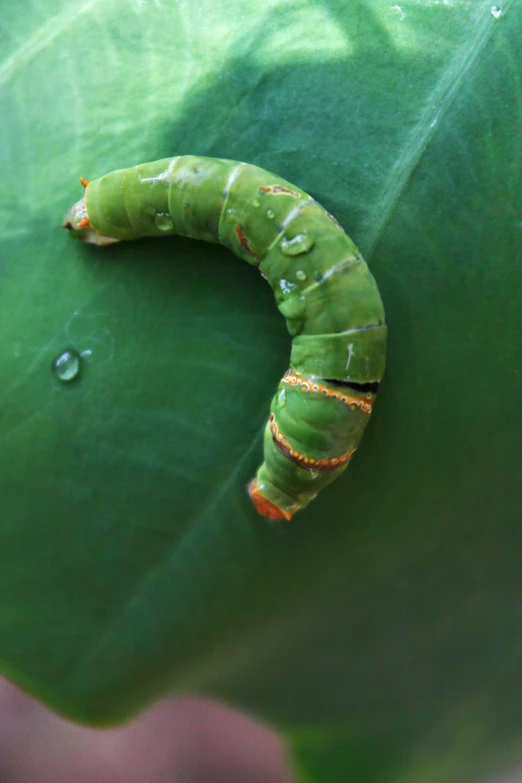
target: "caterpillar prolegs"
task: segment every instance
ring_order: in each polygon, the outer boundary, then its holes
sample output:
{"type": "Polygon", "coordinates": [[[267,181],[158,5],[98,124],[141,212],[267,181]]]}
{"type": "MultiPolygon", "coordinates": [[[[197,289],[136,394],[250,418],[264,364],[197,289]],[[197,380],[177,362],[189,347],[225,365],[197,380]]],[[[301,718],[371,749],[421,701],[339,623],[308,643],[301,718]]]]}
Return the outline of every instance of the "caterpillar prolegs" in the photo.
{"type": "Polygon", "coordinates": [[[363,435],[385,367],[386,331],[383,306],[376,283],[356,246],[333,217],[309,195],[279,177],[256,166],[228,160],[189,156],[179,156],[115,171],[89,183],[83,179],[84,197],[68,210],[63,226],[79,239],[100,245],[147,236],[179,235],[221,244],[258,269],[272,287],[292,338],[290,368],[283,376],[273,399],[264,438],[264,461],[249,485],[249,493],[258,511],[269,519],[289,519],[346,469],[363,435]]]}

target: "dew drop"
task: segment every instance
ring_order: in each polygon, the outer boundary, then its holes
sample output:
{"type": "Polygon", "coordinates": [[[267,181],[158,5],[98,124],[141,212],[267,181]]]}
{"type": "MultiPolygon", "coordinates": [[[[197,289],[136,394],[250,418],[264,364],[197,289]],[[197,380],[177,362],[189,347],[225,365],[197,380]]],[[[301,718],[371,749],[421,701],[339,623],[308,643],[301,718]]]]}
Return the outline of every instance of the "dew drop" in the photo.
{"type": "Polygon", "coordinates": [[[305,271],[303,270],[297,270],[296,274],[296,278],[301,281],[303,281],[307,279],[307,275],[305,271]]]}
{"type": "Polygon", "coordinates": [[[405,14],[401,6],[399,5],[394,5],[390,7],[390,10],[397,14],[402,21],[405,17],[405,14]]]}
{"type": "Polygon", "coordinates": [[[256,199],[252,200],[252,205],[256,208],[258,208],[260,206],[260,202],[256,199]]]}
{"type": "Polygon", "coordinates": [[[287,295],[292,293],[292,291],[296,288],[295,284],[285,279],[281,279],[279,282],[280,287],[283,293],[287,295]]]}
{"type": "Polygon", "coordinates": [[[268,209],[266,213],[267,218],[271,220],[274,219],[275,215],[275,214],[272,210],[268,209]]]}
{"type": "Polygon", "coordinates": [[[499,19],[502,13],[502,9],[498,6],[495,5],[491,7],[491,14],[495,19],[499,19]]]}
{"type": "Polygon", "coordinates": [[[280,243],[280,246],[282,253],[288,256],[296,256],[307,252],[315,245],[315,240],[307,234],[301,233],[290,239],[283,238],[280,243]]]}
{"type": "Polygon", "coordinates": [[[174,225],[169,213],[157,213],[154,219],[155,226],[162,231],[168,231],[172,229],[174,225]]]}
{"type": "Polygon", "coordinates": [[[52,371],[56,378],[62,382],[68,383],[76,379],[80,372],[81,357],[77,352],[71,349],[66,349],[55,358],[52,364],[52,371]]]}

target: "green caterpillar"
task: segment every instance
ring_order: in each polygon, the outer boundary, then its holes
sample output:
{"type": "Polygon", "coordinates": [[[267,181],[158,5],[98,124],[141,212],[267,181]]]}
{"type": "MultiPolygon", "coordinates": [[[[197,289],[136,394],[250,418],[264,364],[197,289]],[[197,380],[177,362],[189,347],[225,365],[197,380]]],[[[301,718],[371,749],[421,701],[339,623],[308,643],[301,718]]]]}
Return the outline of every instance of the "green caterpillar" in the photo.
{"type": "Polygon", "coordinates": [[[84,197],[68,210],[63,227],[82,240],[100,245],[147,236],[179,235],[219,243],[258,269],[271,286],[292,338],[290,368],[283,376],[273,399],[264,438],[264,460],[248,489],[258,512],[271,519],[289,519],[346,469],[363,435],[384,370],[387,334],[383,306],[375,281],[358,250],[335,219],[308,194],[275,175],[253,165],[228,160],[189,156],[179,156],[115,171],[89,183],[82,179],[84,197]]]}

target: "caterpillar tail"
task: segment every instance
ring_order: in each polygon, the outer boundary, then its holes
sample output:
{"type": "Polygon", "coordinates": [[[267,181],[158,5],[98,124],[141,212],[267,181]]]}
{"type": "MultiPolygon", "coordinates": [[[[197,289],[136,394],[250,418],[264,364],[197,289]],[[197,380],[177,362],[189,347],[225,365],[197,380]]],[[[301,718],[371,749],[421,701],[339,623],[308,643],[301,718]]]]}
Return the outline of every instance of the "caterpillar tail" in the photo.
{"type": "Polygon", "coordinates": [[[263,516],[271,520],[285,520],[289,521],[293,516],[293,512],[280,508],[263,494],[263,488],[259,486],[258,479],[253,477],[248,486],[248,492],[258,512],[263,516]]]}

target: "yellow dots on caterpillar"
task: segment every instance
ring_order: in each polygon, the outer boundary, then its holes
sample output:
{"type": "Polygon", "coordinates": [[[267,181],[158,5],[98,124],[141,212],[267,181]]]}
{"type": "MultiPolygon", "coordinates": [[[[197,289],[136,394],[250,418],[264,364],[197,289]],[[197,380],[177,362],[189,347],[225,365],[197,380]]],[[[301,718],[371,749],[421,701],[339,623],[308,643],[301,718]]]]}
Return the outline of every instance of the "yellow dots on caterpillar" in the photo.
{"type": "Polygon", "coordinates": [[[326,382],[311,381],[298,373],[288,370],[283,377],[281,382],[290,386],[297,386],[305,393],[311,392],[320,394],[323,396],[337,399],[344,404],[350,407],[351,410],[358,408],[367,415],[371,413],[375,395],[371,394],[367,395],[365,400],[356,394],[350,394],[346,392],[342,392],[331,384],[326,382]]]}
{"type": "Polygon", "coordinates": [[[321,472],[334,470],[347,464],[353,456],[355,450],[348,452],[337,457],[329,457],[321,459],[315,459],[302,454],[290,446],[286,437],[280,431],[276,423],[275,418],[273,413],[270,414],[269,424],[274,443],[281,453],[300,467],[307,469],[321,472]]]}

